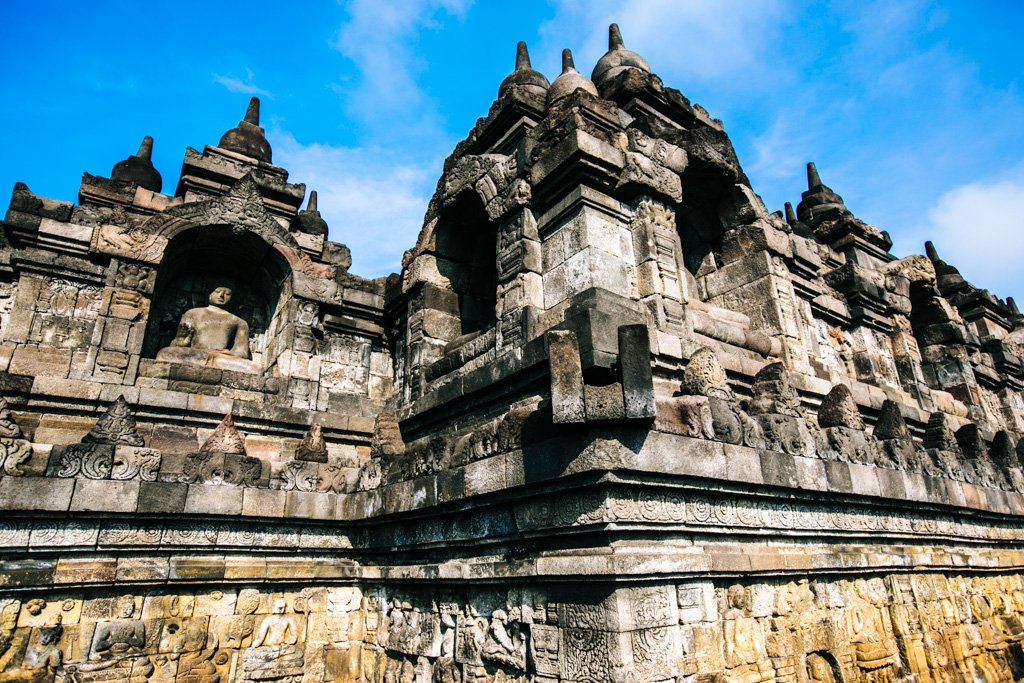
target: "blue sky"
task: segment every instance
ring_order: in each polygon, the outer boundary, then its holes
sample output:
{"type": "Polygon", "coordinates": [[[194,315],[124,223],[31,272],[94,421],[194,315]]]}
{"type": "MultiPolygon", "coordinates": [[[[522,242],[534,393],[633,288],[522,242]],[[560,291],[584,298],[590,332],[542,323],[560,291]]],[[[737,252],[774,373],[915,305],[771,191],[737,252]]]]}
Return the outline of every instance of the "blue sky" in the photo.
{"type": "Polygon", "coordinates": [[[806,161],[815,160],[824,179],[860,218],[891,232],[896,255],[920,253],[927,238],[974,283],[1002,296],[1024,297],[1024,87],[1019,32],[1024,20],[1022,2],[792,2],[785,0],[649,0],[517,2],[429,0],[284,3],[276,2],[75,3],[5,0],[0,5],[0,97],[0,196],[21,180],[38,194],[74,201],[82,171],[105,175],[148,134],[155,138],[154,162],[164,177],[164,191],[173,193],[185,147],[212,144],[241,118],[250,94],[262,97],[263,121],[278,164],[320,194],[320,209],[331,226],[331,238],[351,246],[354,272],[372,277],[399,269],[401,252],[413,245],[444,158],[487,109],[513,63],[516,40],[527,40],[535,66],[553,80],[563,46],[573,49],[578,69],[587,74],[605,49],[608,22],[618,21],[628,47],[644,55],[662,79],[723,120],[755,189],[772,211],[800,198],[806,161]]]}

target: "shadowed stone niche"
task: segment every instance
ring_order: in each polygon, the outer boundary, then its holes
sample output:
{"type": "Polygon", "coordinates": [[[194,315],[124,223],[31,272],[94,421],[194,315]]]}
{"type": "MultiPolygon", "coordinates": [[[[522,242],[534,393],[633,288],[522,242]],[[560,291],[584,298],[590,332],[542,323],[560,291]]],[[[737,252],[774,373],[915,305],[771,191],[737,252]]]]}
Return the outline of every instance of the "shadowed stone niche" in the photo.
{"type": "Polygon", "coordinates": [[[448,281],[458,300],[459,336],[476,335],[495,325],[497,274],[495,265],[496,243],[496,230],[488,221],[478,198],[473,193],[462,193],[452,206],[446,207],[435,233],[438,273],[448,281]]]}
{"type": "Polygon", "coordinates": [[[226,226],[212,226],[187,231],[174,238],[169,244],[158,275],[153,310],[145,338],[144,355],[171,362],[211,366],[241,372],[258,373],[273,366],[274,354],[266,351],[273,348],[273,323],[290,274],[288,265],[279,252],[251,233],[235,234],[226,226]]]}

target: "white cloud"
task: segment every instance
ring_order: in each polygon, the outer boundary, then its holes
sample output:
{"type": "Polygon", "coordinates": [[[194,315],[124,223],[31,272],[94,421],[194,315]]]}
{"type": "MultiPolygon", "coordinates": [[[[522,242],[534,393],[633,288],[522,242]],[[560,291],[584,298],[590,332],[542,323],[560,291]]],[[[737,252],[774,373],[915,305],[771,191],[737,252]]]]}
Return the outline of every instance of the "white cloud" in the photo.
{"type": "Polygon", "coordinates": [[[563,46],[573,48],[578,70],[589,75],[591,67],[607,48],[607,28],[610,23],[619,23],[626,46],[645,57],[654,71],[669,83],[685,90],[692,81],[712,82],[727,78],[734,87],[756,87],[759,77],[766,69],[779,69],[765,57],[781,35],[785,4],[782,0],[751,2],[744,0],[692,0],[685,2],[674,0],[595,0],[588,2],[560,0],[556,16],[541,27],[544,52],[558,54],[563,46]]]}
{"type": "Polygon", "coordinates": [[[341,54],[355,63],[360,75],[355,81],[334,84],[333,89],[347,99],[346,106],[352,116],[363,123],[369,134],[381,137],[399,134],[407,139],[413,136],[434,137],[440,127],[438,123],[438,105],[425,94],[417,78],[427,66],[416,50],[418,34],[436,25],[442,14],[457,17],[464,16],[472,0],[407,0],[403,2],[380,2],[376,0],[356,0],[348,6],[349,19],[340,29],[334,46],[341,54]]]}
{"type": "Polygon", "coordinates": [[[316,143],[305,145],[297,141],[291,133],[273,129],[268,132],[274,151],[275,163],[288,169],[291,178],[318,192],[318,209],[329,226],[329,239],[346,244],[351,249],[353,261],[352,272],[365,277],[376,277],[399,271],[403,252],[414,245],[441,166],[440,158],[421,164],[403,163],[381,149],[335,147],[316,143]]]}
{"type": "Polygon", "coordinates": [[[270,92],[258,86],[254,83],[254,75],[251,69],[246,68],[246,79],[243,80],[233,76],[228,76],[217,74],[213,74],[213,80],[223,86],[231,92],[268,97],[272,98],[273,96],[270,92]]]}
{"type": "Polygon", "coordinates": [[[921,253],[925,238],[933,242],[943,260],[959,269],[966,279],[976,286],[990,289],[998,296],[1024,296],[1024,194],[1024,175],[1015,178],[991,183],[975,182],[954,188],[944,193],[928,211],[926,225],[913,233],[921,243],[908,245],[906,251],[921,253]]]}

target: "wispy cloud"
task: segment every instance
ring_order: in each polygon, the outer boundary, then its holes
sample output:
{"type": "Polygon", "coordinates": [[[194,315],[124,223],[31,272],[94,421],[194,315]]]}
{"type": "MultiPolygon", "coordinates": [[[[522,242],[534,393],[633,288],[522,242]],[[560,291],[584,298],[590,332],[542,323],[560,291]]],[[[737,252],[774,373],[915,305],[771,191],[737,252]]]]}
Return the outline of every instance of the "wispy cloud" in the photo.
{"type": "Polygon", "coordinates": [[[583,3],[572,0],[559,0],[555,16],[539,29],[547,51],[557,55],[557,48],[570,47],[578,54],[577,69],[585,71],[607,50],[607,24],[618,23],[623,32],[627,47],[644,55],[656,73],[683,88],[695,80],[757,89],[759,75],[768,69],[779,67],[762,58],[780,38],[786,4],[781,0],[766,0],[752,3],[741,0],[693,0],[685,2],[674,0],[595,0],[583,3]]]}
{"type": "Polygon", "coordinates": [[[251,69],[246,68],[246,78],[243,80],[234,76],[228,76],[217,74],[213,74],[213,80],[223,86],[231,92],[253,95],[271,98],[274,97],[270,92],[256,85],[254,81],[254,75],[251,69]]]}
{"type": "Polygon", "coordinates": [[[393,137],[399,133],[406,138],[435,138],[441,127],[438,121],[438,105],[424,92],[419,79],[427,64],[416,50],[418,34],[430,28],[446,16],[462,17],[472,3],[468,0],[413,0],[397,3],[382,3],[375,0],[356,0],[348,6],[349,20],[340,28],[335,44],[336,49],[355,64],[359,75],[353,79],[334,84],[333,89],[344,97],[349,114],[366,128],[366,137],[393,137]]]}
{"type": "Polygon", "coordinates": [[[977,286],[988,288],[1000,296],[1024,297],[1024,277],[1021,266],[1024,261],[1024,193],[1024,169],[1010,177],[990,182],[978,181],[955,187],[946,192],[928,209],[924,223],[905,235],[902,246],[909,252],[922,252],[924,240],[932,240],[943,259],[959,269],[966,279],[977,286]]]}
{"type": "Polygon", "coordinates": [[[421,164],[403,162],[394,154],[382,148],[348,148],[317,144],[302,144],[289,132],[273,129],[267,132],[273,146],[276,163],[289,169],[292,178],[299,179],[318,194],[318,208],[329,226],[329,239],[346,244],[351,249],[353,261],[352,272],[367,277],[381,276],[400,270],[403,251],[415,243],[440,165],[440,159],[431,159],[421,164]]]}

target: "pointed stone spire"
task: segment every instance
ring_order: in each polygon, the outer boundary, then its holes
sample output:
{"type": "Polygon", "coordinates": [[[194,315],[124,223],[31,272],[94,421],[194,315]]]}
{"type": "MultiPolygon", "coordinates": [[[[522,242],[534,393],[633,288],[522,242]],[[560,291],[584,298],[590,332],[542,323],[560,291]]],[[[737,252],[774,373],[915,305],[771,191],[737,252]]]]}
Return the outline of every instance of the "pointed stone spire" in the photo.
{"type": "Polygon", "coordinates": [[[562,73],[552,84],[547,94],[547,103],[548,107],[566,98],[577,90],[581,89],[597,97],[599,95],[593,82],[578,72],[575,68],[571,51],[565,48],[562,53],[562,73]]]}
{"type": "Polygon", "coordinates": [[[328,449],[322,433],[322,427],[317,423],[313,423],[305,435],[302,441],[296,449],[295,459],[304,461],[325,463],[328,462],[328,449]]]}
{"type": "Polygon", "coordinates": [[[752,387],[753,397],[749,404],[748,412],[753,415],[770,414],[780,414],[801,417],[801,409],[799,397],[790,380],[788,372],[782,362],[774,362],[766,365],[755,375],[752,387]]]}
{"type": "Polygon", "coordinates": [[[881,406],[879,417],[874,427],[873,435],[880,440],[888,440],[892,439],[907,440],[911,438],[907,426],[897,403],[890,399],[886,399],[881,406]]]}
{"type": "Polygon", "coordinates": [[[864,430],[864,424],[850,390],[846,385],[837,383],[823,399],[818,412],[818,425],[823,428],[838,427],[843,427],[856,430],[864,430]]]}
{"type": "Polygon", "coordinates": [[[943,412],[932,412],[927,424],[923,441],[924,448],[952,451],[959,451],[959,446],[952,425],[952,419],[943,412]]]}
{"type": "Polygon", "coordinates": [[[956,441],[964,455],[970,458],[976,458],[985,453],[986,449],[985,443],[978,425],[971,423],[967,423],[955,432],[955,437],[956,441]]]}
{"type": "Polygon", "coordinates": [[[680,388],[681,395],[714,397],[728,400],[732,398],[732,392],[728,385],[725,371],[713,350],[707,347],[701,346],[691,357],[685,369],[680,388]]]}
{"type": "Polygon", "coordinates": [[[135,418],[129,405],[122,395],[115,400],[99,418],[90,432],[81,439],[82,443],[94,443],[98,444],[125,445],[139,447],[144,445],[144,441],[137,431],[135,418]]]}
{"type": "Polygon", "coordinates": [[[532,68],[527,46],[526,41],[517,41],[517,48],[515,66],[515,70],[526,70],[532,68]]]}
{"type": "Polygon", "coordinates": [[[799,220],[812,227],[823,219],[849,213],[841,197],[822,182],[814,162],[807,162],[807,178],[808,190],[802,193],[801,201],[797,207],[797,215],[799,220]]]}
{"type": "Polygon", "coordinates": [[[298,230],[304,233],[317,236],[321,235],[326,236],[328,231],[328,226],[321,216],[317,208],[317,192],[313,189],[310,193],[306,208],[298,213],[298,230]]]}
{"type": "Polygon", "coordinates": [[[513,87],[522,90],[539,98],[544,98],[550,87],[548,79],[532,68],[527,46],[524,41],[517,42],[515,69],[501,82],[498,92],[500,98],[513,87]]]}
{"type": "Polygon", "coordinates": [[[143,139],[136,155],[139,158],[147,161],[151,161],[153,145],[153,137],[146,135],[143,139]]]}
{"type": "Polygon", "coordinates": [[[252,97],[246,111],[243,121],[258,127],[260,124],[260,100],[256,97],[252,97]]]}
{"type": "Polygon", "coordinates": [[[599,59],[592,73],[592,80],[597,86],[602,86],[610,81],[623,72],[629,70],[650,74],[650,66],[643,57],[625,48],[620,30],[617,24],[612,23],[609,28],[608,52],[599,59]]]}
{"type": "Polygon", "coordinates": [[[228,413],[222,420],[214,431],[200,448],[200,452],[215,452],[245,455],[246,453],[244,437],[238,432],[234,424],[232,415],[228,413]]]}
{"type": "Polygon", "coordinates": [[[793,206],[790,202],[785,202],[784,209],[785,207],[785,219],[787,224],[794,226],[797,222],[797,218],[793,206]]]}
{"type": "Polygon", "coordinates": [[[162,177],[153,165],[151,160],[153,144],[153,138],[149,136],[144,136],[137,153],[115,164],[110,175],[110,179],[130,182],[153,192],[159,192],[162,188],[162,177]]]}
{"type": "Polygon", "coordinates": [[[248,106],[243,120],[234,128],[225,133],[219,143],[219,147],[262,161],[270,163],[272,159],[272,150],[264,134],[264,130],[259,126],[260,110],[260,100],[256,97],[252,97],[248,106]]]}
{"type": "Polygon", "coordinates": [[[814,162],[807,162],[807,178],[808,190],[811,191],[822,185],[821,180],[814,162]]]}
{"type": "Polygon", "coordinates": [[[1013,297],[1008,297],[1006,301],[1009,309],[1011,313],[1014,317],[1019,317],[1022,315],[1013,297]]]}
{"type": "Polygon", "coordinates": [[[967,286],[966,282],[958,269],[941,259],[934,245],[931,241],[926,241],[925,246],[926,254],[928,258],[932,263],[935,270],[936,278],[936,283],[940,293],[944,296],[951,294],[967,286]]]}

